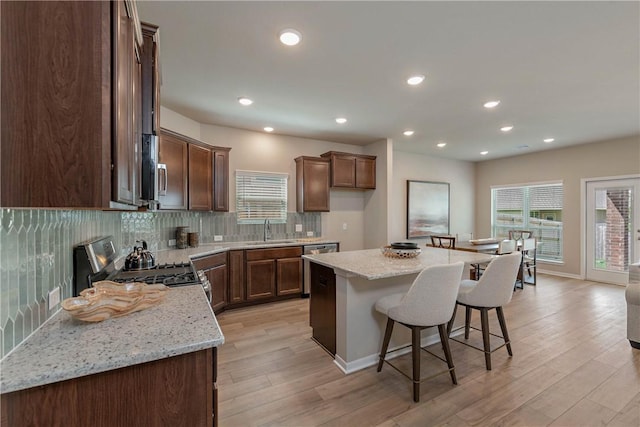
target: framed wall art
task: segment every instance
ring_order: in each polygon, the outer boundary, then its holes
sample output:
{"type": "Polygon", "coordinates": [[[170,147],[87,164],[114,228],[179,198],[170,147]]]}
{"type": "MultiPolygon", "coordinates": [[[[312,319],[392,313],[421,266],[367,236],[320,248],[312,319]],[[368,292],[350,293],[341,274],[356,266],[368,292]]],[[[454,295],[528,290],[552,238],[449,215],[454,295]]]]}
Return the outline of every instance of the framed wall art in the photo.
{"type": "Polygon", "coordinates": [[[450,183],[407,180],[407,239],[425,238],[431,235],[445,235],[449,234],[450,220],[450,183]]]}

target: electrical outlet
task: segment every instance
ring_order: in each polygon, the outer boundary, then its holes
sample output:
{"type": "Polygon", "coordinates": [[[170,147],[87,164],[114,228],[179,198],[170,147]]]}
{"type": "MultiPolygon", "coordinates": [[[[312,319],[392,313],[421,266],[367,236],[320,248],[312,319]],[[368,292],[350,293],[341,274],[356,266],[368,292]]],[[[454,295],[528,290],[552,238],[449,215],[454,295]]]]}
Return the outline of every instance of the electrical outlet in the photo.
{"type": "Polygon", "coordinates": [[[221,235],[214,235],[214,241],[221,241],[223,240],[223,236],[221,235]]]}
{"type": "Polygon", "coordinates": [[[176,239],[169,239],[168,244],[170,246],[176,246],[176,239]]]}
{"type": "Polygon", "coordinates": [[[343,223],[342,228],[343,230],[347,230],[348,226],[347,228],[347,223],[343,223]]]}
{"type": "Polygon", "coordinates": [[[306,237],[312,237],[314,236],[314,232],[312,231],[307,231],[306,235],[308,236],[306,237]]]}
{"type": "Polygon", "coordinates": [[[295,231],[298,232],[302,232],[303,230],[302,224],[295,224],[295,231]]]}
{"type": "Polygon", "coordinates": [[[50,310],[56,307],[60,302],[60,287],[57,287],[48,293],[49,309],[50,310]]]}

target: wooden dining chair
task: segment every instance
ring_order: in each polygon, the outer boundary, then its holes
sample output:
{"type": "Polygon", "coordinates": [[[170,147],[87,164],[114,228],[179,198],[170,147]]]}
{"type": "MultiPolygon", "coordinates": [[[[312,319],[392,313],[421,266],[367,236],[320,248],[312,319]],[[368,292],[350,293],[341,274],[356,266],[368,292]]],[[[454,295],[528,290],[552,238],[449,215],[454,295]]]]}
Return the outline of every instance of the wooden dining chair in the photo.
{"type": "Polygon", "coordinates": [[[456,237],[452,236],[443,236],[431,235],[430,238],[431,238],[432,246],[435,247],[450,249],[455,249],[456,237]]]}

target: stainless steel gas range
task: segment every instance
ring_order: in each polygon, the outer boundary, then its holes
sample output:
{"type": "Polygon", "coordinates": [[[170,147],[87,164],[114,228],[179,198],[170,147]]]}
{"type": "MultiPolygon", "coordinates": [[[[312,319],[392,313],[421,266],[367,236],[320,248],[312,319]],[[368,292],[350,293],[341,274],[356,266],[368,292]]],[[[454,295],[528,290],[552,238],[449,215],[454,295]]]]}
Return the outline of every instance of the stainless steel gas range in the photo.
{"type": "MultiPolygon", "coordinates": [[[[73,261],[74,269],[73,296],[77,296],[83,290],[92,286],[92,283],[102,280],[109,280],[121,283],[130,282],[141,282],[149,284],[163,284],[170,287],[200,284],[204,287],[205,292],[211,302],[211,285],[204,274],[196,271],[191,263],[169,264],[159,264],[151,263],[139,264],[127,263],[127,265],[144,265],[144,267],[128,268],[117,268],[116,263],[117,256],[112,236],[102,238],[82,243],[74,247],[73,261]]],[[[138,248],[134,248],[134,254],[138,248]]]]}

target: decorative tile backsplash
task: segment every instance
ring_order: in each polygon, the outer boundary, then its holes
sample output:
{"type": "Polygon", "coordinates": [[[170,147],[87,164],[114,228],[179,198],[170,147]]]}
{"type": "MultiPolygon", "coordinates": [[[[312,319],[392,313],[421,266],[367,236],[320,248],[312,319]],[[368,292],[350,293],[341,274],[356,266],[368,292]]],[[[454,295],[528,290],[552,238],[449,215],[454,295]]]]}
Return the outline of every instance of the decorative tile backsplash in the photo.
{"type": "MultiPolygon", "coordinates": [[[[70,297],[72,292],[72,248],[79,243],[111,234],[121,255],[126,255],[139,239],[147,241],[150,251],[156,251],[169,248],[169,240],[175,238],[175,227],[180,226],[189,226],[189,232],[199,232],[200,244],[213,243],[215,234],[223,236],[223,241],[250,241],[263,239],[263,225],[237,225],[235,213],[189,212],[118,212],[86,210],[0,209],[0,359],[18,345],[58,310],[60,306],[48,311],[48,292],[60,286],[62,299],[70,297]]],[[[274,240],[306,237],[306,231],[313,231],[315,236],[321,236],[321,218],[319,213],[288,213],[287,224],[271,224],[271,233],[274,240]],[[304,232],[295,232],[295,224],[302,224],[304,232]]]]}

